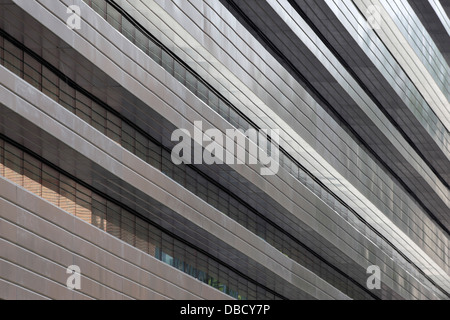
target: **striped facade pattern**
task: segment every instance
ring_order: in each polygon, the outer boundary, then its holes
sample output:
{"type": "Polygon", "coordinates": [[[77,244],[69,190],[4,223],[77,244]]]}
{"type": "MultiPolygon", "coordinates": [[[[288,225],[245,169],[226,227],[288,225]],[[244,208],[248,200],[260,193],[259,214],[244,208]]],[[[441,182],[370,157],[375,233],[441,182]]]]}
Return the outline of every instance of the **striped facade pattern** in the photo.
{"type": "MultiPolygon", "coordinates": [[[[449,100],[450,2],[442,0],[85,0],[0,0],[0,299],[229,299],[248,300],[327,299],[448,300],[450,296],[450,107],[449,100]],[[174,163],[172,151],[176,144],[171,135],[177,128],[193,132],[197,122],[224,135],[229,129],[265,131],[272,142],[271,129],[279,132],[277,163],[280,169],[273,175],[261,175],[262,164],[174,163]],[[81,267],[81,289],[70,290],[66,284],[68,266],[81,267]],[[370,287],[368,270],[374,266],[380,268],[379,288],[370,287]],[[69,29],[69,21],[80,24],[69,29]]],[[[259,141],[250,136],[236,141],[237,146],[247,151],[259,141]]],[[[192,146],[206,144],[193,135],[192,146]]]]}

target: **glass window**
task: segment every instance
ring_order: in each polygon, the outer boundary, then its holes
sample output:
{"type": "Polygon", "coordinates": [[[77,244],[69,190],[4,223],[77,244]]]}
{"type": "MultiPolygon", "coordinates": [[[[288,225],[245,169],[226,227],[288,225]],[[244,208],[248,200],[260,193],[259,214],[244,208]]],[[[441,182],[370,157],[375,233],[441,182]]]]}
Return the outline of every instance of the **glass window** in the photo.
{"type": "Polygon", "coordinates": [[[148,158],[148,162],[153,166],[160,170],[161,170],[161,147],[150,141],[149,142],[149,147],[148,158]]]}
{"type": "Polygon", "coordinates": [[[218,288],[219,286],[219,280],[218,282],[219,276],[219,272],[218,263],[212,259],[208,257],[208,268],[207,270],[209,278],[209,285],[214,286],[212,287],[218,288]]]}
{"type": "Polygon", "coordinates": [[[106,202],[103,198],[93,193],[92,198],[92,219],[91,223],[95,226],[105,231],[106,231],[106,213],[107,209],[106,202]]]}
{"type": "Polygon", "coordinates": [[[150,241],[149,250],[149,254],[154,256],[156,258],[161,260],[161,250],[160,250],[162,246],[162,232],[158,229],[155,227],[151,225],[149,225],[149,243],[150,241]]]}
{"type": "Polygon", "coordinates": [[[136,35],[135,33],[136,41],[136,46],[142,50],[143,52],[148,53],[149,47],[149,41],[147,37],[142,31],[138,30],[136,30],[136,35]]]}
{"type": "Polygon", "coordinates": [[[207,87],[200,81],[198,81],[197,84],[197,94],[198,96],[203,102],[208,103],[208,91],[209,91],[207,87]]]}
{"type": "Polygon", "coordinates": [[[173,245],[173,238],[168,235],[164,233],[162,233],[162,261],[171,265],[173,265],[174,248],[173,245]]]}
{"type": "Polygon", "coordinates": [[[162,53],[162,49],[157,45],[154,42],[150,41],[149,44],[149,51],[151,58],[155,60],[157,63],[161,65],[162,53]]]}
{"type": "Polygon", "coordinates": [[[148,141],[148,139],[141,134],[137,132],[136,133],[136,150],[135,154],[144,161],[148,160],[147,159],[148,141]]]}
{"type": "Polygon", "coordinates": [[[124,19],[123,18],[122,23],[123,33],[125,37],[129,39],[130,41],[134,43],[135,41],[135,28],[128,20],[124,19]]]}
{"type": "Polygon", "coordinates": [[[196,174],[193,169],[186,167],[186,182],[185,187],[192,192],[195,193],[197,192],[197,185],[195,181],[196,181],[196,174]]]}
{"type": "Polygon", "coordinates": [[[189,72],[187,72],[186,75],[186,86],[189,90],[195,94],[197,94],[196,90],[197,88],[197,79],[189,72]]]}
{"type": "Polygon", "coordinates": [[[92,2],[92,7],[98,14],[104,18],[106,18],[106,1],[102,0],[91,0],[92,2]]]}
{"type": "Polygon", "coordinates": [[[64,210],[74,215],[75,215],[75,197],[76,191],[75,187],[76,185],[74,181],[64,176],[60,176],[60,207],[64,210]]]}
{"type": "Polygon", "coordinates": [[[173,174],[173,179],[180,184],[183,185],[185,184],[185,173],[183,169],[182,169],[180,165],[174,165],[172,166],[173,174]]]}
{"type": "Polygon", "coordinates": [[[121,126],[121,119],[114,115],[110,112],[107,112],[107,136],[114,141],[120,144],[121,142],[121,131],[122,133],[121,126]]]}
{"type": "Polygon", "coordinates": [[[174,63],[174,76],[178,81],[184,85],[186,84],[186,70],[179,62],[175,60],[174,63]]]}
{"type": "Polygon", "coordinates": [[[121,237],[120,223],[121,219],[120,211],[120,207],[119,207],[111,202],[112,201],[107,201],[106,222],[107,220],[106,227],[106,232],[120,239],[121,237]]]}
{"type": "Polygon", "coordinates": [[[203,200],[207,201],[207,195],[208,191],[205,185],[201,183],[199,183],[197,187],[197,195],[203,199],[203,200]]]}
{"type": "Polygon", "coordinates": [[[71,112],[75,113],[76,107],[75,97],[76,95],[75,89],[74,89],[64,82],[60,80],[60,104],[64,106],[65,108],[71,112]]]}
{"type": "Polygon", "coordinates": [[[214,111],[219,112],[219,99],[217,95],[212,91],[210,90],[208,90],[208,104],[214,111]]]}
{"type": "Polygon", "coordinates": [[[136,218],[136,241],[135,246],[139,249],[147,253],[149,253],[149,237],[148,224],[142,221],[142,219],[136,218]]]}
{"type": "Polygon", "coordinates": [[[248,295],[247,298],[251,300],[255,300],[257,296],[256,291],[256,285],[252,283],[247,281],[247,291],[248,295]]]}
{"type": "Polygon", "coordinates": [[[172,177],[172,173],[173,173],[172,169],[173,163],[171,160],[171,156],[169,152],[165,150],[163,150],[162,153],[162,172],[169,176],[170,177],[172,177]]]}
{"type": "Polygon", "coordinates": [[[91,101],[84,96],[85,95],[78,93],[80,92],[76,92],[76,115],[88,123],[92,122],[91,121],[91,106],[90,108],[91,101]]]}
{"type": "Polygon", "coordinates": [[[162,54],[162,65],[164,69],[168,72],[173,75],[174,73],[174,60],[172,56],[165,51],[163,49],[162,54]]]}
{"type": "Polygon", "coordinates": [[[29,55],[28,54],[24,54],[24,80],[26,81],[39,90],[40,90],[41,78],[41,64],[29,55]]]}
{"type": "Polygon", "coordinates": [[[41,197],[41,185],[40,181],[41,173],[40,161],[39,161],[27,154],[24,154],[24,185],[23,183],[24,188],[37,195],[41,197]]]}
{"type": "Polygon", "coordinates": [[[208,263],[207,258],[204,254],[198,253],[197,256],[197,279],[205,283],[208,281],[208,276],[206,270],[207,272],[208,263]]]}
{"type": "Polygon", "coordinates": [[[122,233],[121,235],[121,239],[127,243],[134,246],[135,244],[135,222],[136,216],[122,209],[121,210],[121,229],[122,233]]]}
{"type": "Polygon", "coordinates": [[[92,216],[91,211],[92,213],[91,204],[91,191],[85,187],[79,184],[76,184],[76,204],[75,213],[77,217],[82,219],[83,220],[88,223],[92,223],[92,216]]]}
{"type": "Polygon", "coordinates": [[[239,118],[238,114],[235,110],[230,108],[229,112],[230,114],[230,119],[229,121],[234,127],[239,128],[239,118]]]}
{"type": "Polygon", "coordinates": [[[229,108],[223,100],[219,100],[219,114],[224,118],[228,120],[229,118],[229,108]]]}
{"type": "Polygon", "coordinates": [[[107,4],[107,21],[116,29],[120,32],[122,31],[121,29],[122,21],[122,17],[120,13],[114,7],[108,3],[107,4]]]}
{"type": "Polygon", "coordinates": [[[22,54],[21,50],[13,45],[13,44],[6,40],[4,40],[4,66],[19,77],[21,76],[22,64],[22,54]]]}
{"type": "Polygon", "coordinates": [[[132,127],[125,123],[122,123],[122,146],[126,149],[131,152],[134,152],[134,130],[132,127]]]}
{"type": "Polygon", "coordinates": [[[19,185],[22,185],[22,169],[23,168],[22,161],[23,153],[17,148],[8,143],[5,143],[4,162],[5,166],[4,171],[5,178],[19,185]]]}
{"type": "Polygon", "coordinates": [[[92,102],[92,111],[91,109],[92,118],[91,125],[105,135],[106,131],[106,110],[95,102],[92,102]]]}
{"type": "Polygon", "coordinates": [[[46,165],[42,165],[42,198],[48,201],[57,206],[59,206],[59,173],[54,169],[46,165]]]}
{"type": "Polygon", "coordinates": [[[184,270],[185,266],[185,245],[178,241],[179,240],[174,240],[174,258],[175,260],[174,267],[182,271],[184,270]]]}
{"type": "Polygon", "coordinates": [[[185,249],[185,268],[186,272],[195,277],[197,277],[196,273],[195,270],[196,272],[197,260],[196,262],[197,252],[193,248],[184,245],[185,249]],[[190,266],[188,267],[190,268],[186,268],[186,265],[190,266]]]}

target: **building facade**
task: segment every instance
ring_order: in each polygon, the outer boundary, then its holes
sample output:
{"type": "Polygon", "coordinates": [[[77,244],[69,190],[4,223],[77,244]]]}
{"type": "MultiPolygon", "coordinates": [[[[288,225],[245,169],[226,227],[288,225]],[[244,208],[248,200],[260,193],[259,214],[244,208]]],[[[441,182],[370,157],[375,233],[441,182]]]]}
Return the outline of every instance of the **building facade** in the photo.
{"type": "Polygon", "coordinates": [[[0,299],[236,299],[240,300],[331,299],[450,299],[449,237],[450,221],[450,111],[449,100],[450,2],[440,0],[73,0],[0,0],[0,299]]]}

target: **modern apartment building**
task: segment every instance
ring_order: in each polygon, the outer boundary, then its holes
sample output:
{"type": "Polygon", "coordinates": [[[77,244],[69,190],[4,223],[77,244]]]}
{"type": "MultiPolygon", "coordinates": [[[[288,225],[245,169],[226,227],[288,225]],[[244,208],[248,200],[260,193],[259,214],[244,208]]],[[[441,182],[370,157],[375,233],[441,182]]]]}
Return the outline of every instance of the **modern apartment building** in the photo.
{"type": "Polygon", "coordinates": [[[443,0],[0,0],[0,299],[359,299],[450,299],[450,111],[449,96],[450,32],[450,1],[443,0]]]}

